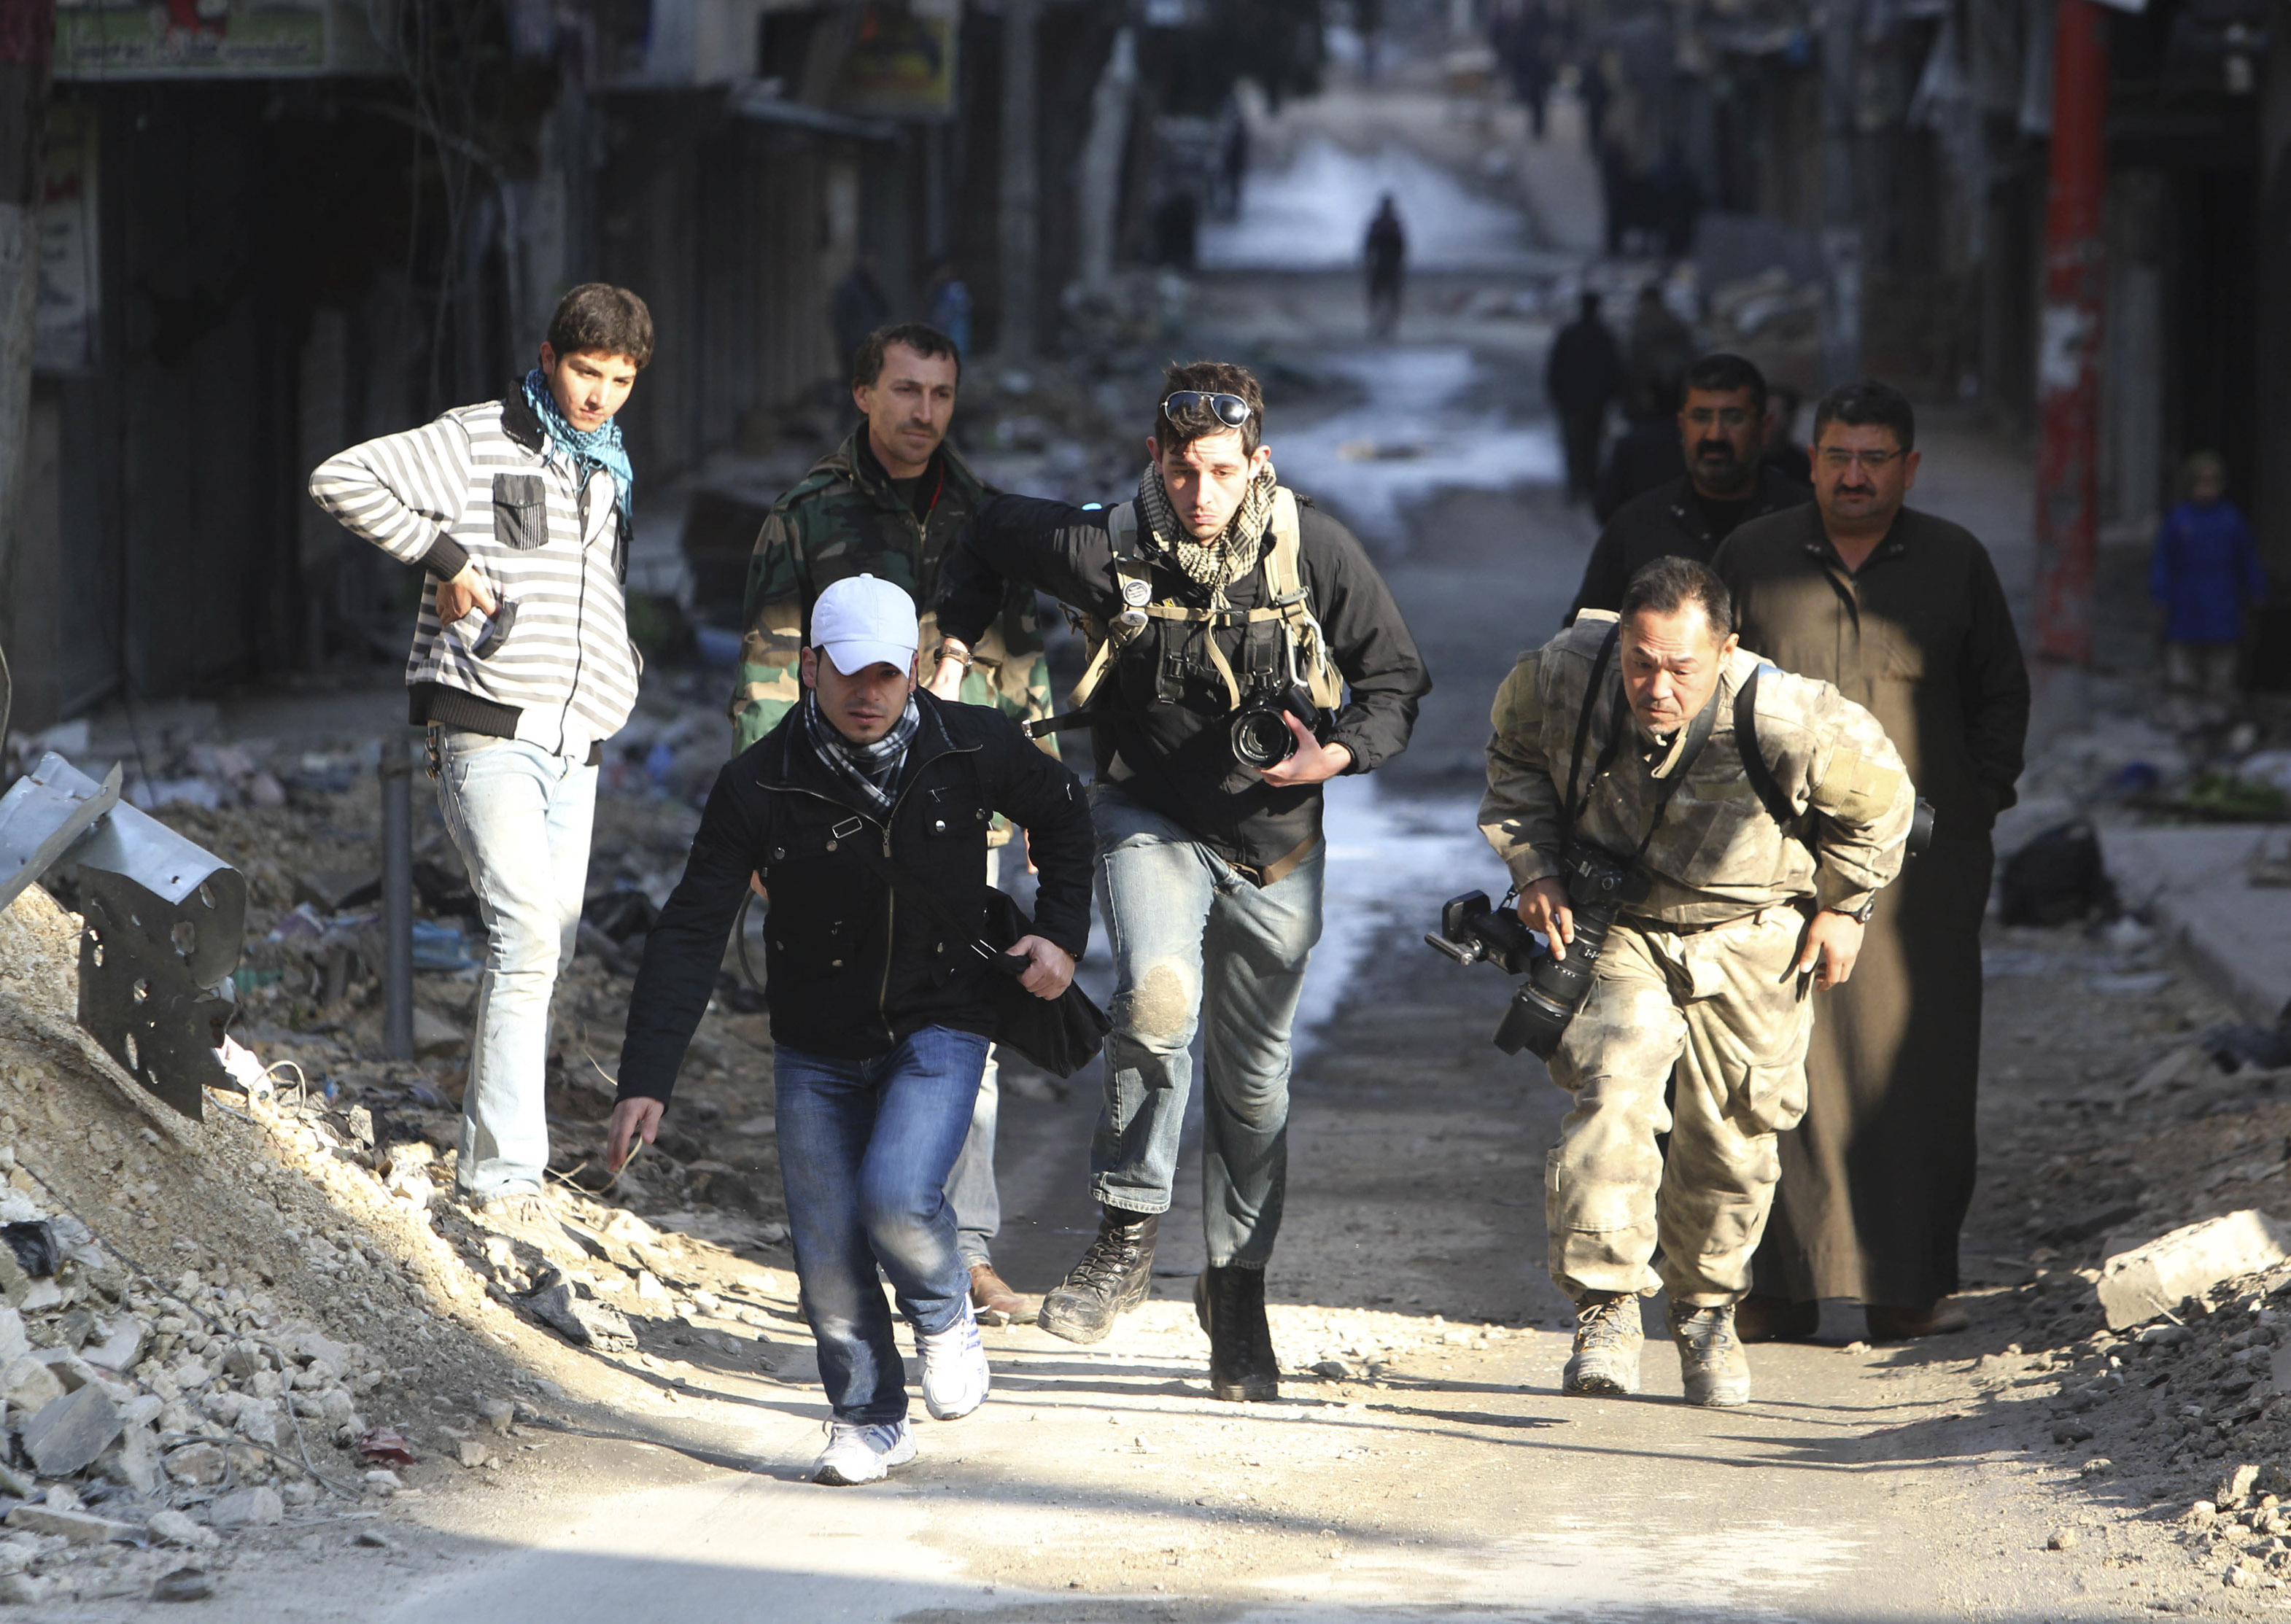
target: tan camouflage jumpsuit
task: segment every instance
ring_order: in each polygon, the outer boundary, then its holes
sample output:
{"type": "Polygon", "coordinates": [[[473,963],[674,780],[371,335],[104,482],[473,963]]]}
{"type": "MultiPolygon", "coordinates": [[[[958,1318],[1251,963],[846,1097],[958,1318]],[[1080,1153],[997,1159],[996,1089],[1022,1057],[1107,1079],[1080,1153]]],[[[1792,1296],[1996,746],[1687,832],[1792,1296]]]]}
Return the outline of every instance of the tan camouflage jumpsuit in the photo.
{"type": "MultiPolygon", "coordinates": [[[[1612,929],[1589,994],[1549,1065],[1554,1081],[1576,1097],[1546,1166],[1550,1275],[1573,1300],[1593,1290],[1650,1294],[1660,1284],[1678,1305],[1724,1306],[1744,1294],[1778,1175],[1776,1134],[1795,1125],[1805,1108],[1805,1057],[1813,1016],[1809,980],[1796,970],[1806,922],[1816,907],[1856,912],[1899,872],[1915,798],[1900,759],[1874,717],[1827,684],[1764,668],[1755,697],[1758,744],[1819,855],[1769,816],[1746,775],[1732,727],[1735,695],[1761,661],[1739,650],[1722,671],[1715,727],[1656,827],[1643,860],[1652,890],[1612,929]],[[1664,1103],[1676,1065],[1676,1105],[1664,1103]],[[1670,1132],[1667,1166],[1656,1139],[1670,1132]]],[[[1588,611],[1543,648],[1523,655],[1496,698],[1481,828],[1521,888],[1559,873],[1564,790],[1593,665],[1615,618],[1588,611]]],[[[1627,859],[1648,833],[1679,739],[1654,740],[1620,709],[1620,660],[1608,661],[1584,745],[1584,807],[1574,836],[1627,859]],[[1628,733],[1604,774],[1591,773],[1620,714],[1628,733]]]]}

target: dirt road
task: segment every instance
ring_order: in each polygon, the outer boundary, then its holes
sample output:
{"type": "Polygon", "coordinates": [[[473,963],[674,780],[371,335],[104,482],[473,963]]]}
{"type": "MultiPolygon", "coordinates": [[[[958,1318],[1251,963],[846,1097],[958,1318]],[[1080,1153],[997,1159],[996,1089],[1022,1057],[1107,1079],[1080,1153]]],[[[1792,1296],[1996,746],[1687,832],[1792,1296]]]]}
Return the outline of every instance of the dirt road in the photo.
{"type": "MultiPolygon", "coordinates": [[[[1569,1312],[1544,1275],[1541,1168],[1564,1104],[1537,1067],[1488,1043],[1508,984],[1434,956],[1419,939],[1441,896],[1502,881],[1472,826],[1489,697],[1517,650],[1555,627],[1591,539],[1588,520],[1558,507],[1538,381],[1541,326],[1496,314],[1546,269],[1525,252],[1463,280],[1425,279],[1398,349],[1366,350],[1351,274],[1236,273],[1205,282],[1194,337],[1345,384],[1285,405],[1271,435],[1283,470],[1355,518],[1381,559],[1438,679],[1407,757],[1372,782],[1346,781],[1331,803],[1331,932],[1317,961],[1295,1092],[1288,1218],[1268,1285],[1284,1402],[1245,1407],[1211,1400],[1188,1298],[1200,1253],[1195,1157],[1186,1156],[1151,1301],[1097,1347],[1073,1347],[1025,1325],[988,1331],[995,1395],[962,1422],[918,1425],[921,1459],[885,1486],[833,1491],[804,1483],[825,1414],[784,1270],[745,1268],[737,1321],[613,1372],[615,1398],[572,1405],[569,1427],[519,1427],[494,1465],[389,1506],[388,1523],[289,1525],[263,1537],[277,1560],[241,1560],[215,1610],[261,1619],[605,1620],[1376,1620],[1463,1615],[1508,1620],[2100,1620],[2272,1601],[2183,1557],[2174,1522],[2231,1448],[2224,1436],[2134,1472],[2048,1439],[2051,1389],[2114,1359],[2069,1269],[2094,1237],[2043,1244],[2053,1216],[2140,1128],[2122,1090],[2173,1034],[2218,1012],[2183,982],[2094,991],[2093,950],[2070,934],[2006,943],[2019,972],[1990,1024],[1987,1170],[1973,1234],[1973,1331],[1915,1348],[1867,1349],[1833,1311],[1828,1344],[1754,1348],[1755,1401],[1740,1411],[1686,1409],[1668,1344],[1649,1343],[1644,1396],[1611,1403],[1560,1397],[1569,1312]]],[[[1094,1221],[1081,1178],[1096,1079],[1010,1091],[1002,1105],[1003,1270],[1025,1290],[1053,1284],[1094,1221]]],[[[2158,1116],[2182,1141],[2156,1210],[2190,1217],[2213,1143],[2255,1144],[2279,1122],[2158,1116]]]]}

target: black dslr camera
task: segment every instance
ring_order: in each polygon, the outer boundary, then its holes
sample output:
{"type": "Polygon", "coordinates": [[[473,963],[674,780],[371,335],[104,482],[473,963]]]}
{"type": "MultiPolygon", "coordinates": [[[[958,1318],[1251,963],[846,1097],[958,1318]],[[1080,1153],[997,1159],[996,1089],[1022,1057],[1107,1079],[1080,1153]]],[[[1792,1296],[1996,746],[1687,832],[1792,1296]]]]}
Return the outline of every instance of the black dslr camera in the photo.
{"type": "Polygon", "coordinates": [[[1310,731],[1317,731],[1321,715],[1308,691],[1298,684],[1274,681],[1254,688],[1230,722],[1229,741],[1233,757],[1240,764],[1260,773],[1293,757],[1298,743],[1284,720],[1292,715],[1310,731]]]}
{"type": "Polygon", "coordinates": [[[1588,995],[1596,966],[1611,926],[1624,907],[1645,899],[1652,883],[1645,872],[1620,864],[1602,849],[1586,847],[1571,851],[1561,865],[1572,916],[1573,937],[1564,960],[1555,959],[1509,908],[1497,909],[1480,890],[1453,898],[1443,906],[1439,932],[1427,935],[1426,943],[1464,965],[1483,961],[1526,979],[1517,990],[1492,1041],[1507,1055],[1525,1049],[1544,1061],[1552,1057],[1566,1028],[1588,995]]]}

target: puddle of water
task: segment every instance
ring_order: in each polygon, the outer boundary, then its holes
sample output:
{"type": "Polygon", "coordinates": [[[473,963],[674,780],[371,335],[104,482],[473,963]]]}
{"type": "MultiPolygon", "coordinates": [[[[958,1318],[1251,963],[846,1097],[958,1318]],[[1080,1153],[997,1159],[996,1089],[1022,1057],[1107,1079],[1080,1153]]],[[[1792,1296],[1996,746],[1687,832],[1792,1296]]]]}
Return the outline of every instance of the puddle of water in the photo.
{"type": "Polygon", "coordinates": [[[1450,488],[1504,490],[1525,484],[1555,484],[1560,478],[1563,462],[1555,431],[1548,422],[1522,423],[1496,410],[1462,410],[1451,404],[1467,392],[1481,375],[1482,363],[1464,346],[1391,347],[1330,356],[1325,365],[1358,381],[1366,398],[1362,403],[1294,430],[1274,433],[1268,440],[1283,481],[1333,505],[1352,528],[1387,559],[1403,555],[1407,540],[1403,510],[1450,488]]]}
{"type": "Polygon", "coordinates": [[[1302,141],[1292,163],[1285,170],[1255,170],[1244,178],[1237,218],[1228,222],[1204,222],[1199,236],[1200,263],[1206,269],[1322,270],[1360,266],[1366,228],[1385,192],[1395,195],[1408,237],[1410,267],[1418,270],[1486,271],[1523,269],[1531,265],[1529,236],[1519,211],[1473,194],[1447,170],[1402,147],[1387,146],[1368,153],[1351,152],[1322,136],[1302,141]]]}
{"type": "Polygon", "coordinates": [[[1396,922],[1421,931],[1435,926],[1439,904],[1449,897],[1476,888],[1499,897],[1507,884],[1507,872],[1476,828],[1476,799],[1462,797],[1420,800],[1383,796],[1371,776],[1339,777],[1326,785],[1328,855],[1322,939],[1314,953],[1297,1021],[1295,1049],[1301,1057],[1318,1045],[1318,1030],[1340,1007],[1371,951],[1396,922]]]}

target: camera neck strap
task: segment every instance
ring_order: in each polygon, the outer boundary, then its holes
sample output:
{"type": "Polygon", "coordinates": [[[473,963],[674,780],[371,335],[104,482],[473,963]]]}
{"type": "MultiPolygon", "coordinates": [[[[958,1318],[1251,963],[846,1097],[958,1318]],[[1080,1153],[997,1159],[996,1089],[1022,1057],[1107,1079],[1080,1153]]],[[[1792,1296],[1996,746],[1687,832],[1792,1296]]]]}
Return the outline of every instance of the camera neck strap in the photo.
{"type": "MultiPolygon", "coordinates": [[[[1627,695],[1620,682],[1614,696],[1609,734],[1591,770],[1590,780],[1578,797],[1579,775],[1594,715],[1602,695],[1603,680],[1620,638],[1620,623],[1607,636],[1594,663],[1590,686],[1578,720],[1563,826],[1563,841],[1572,840],[1574,826],[1580,820],[1600,778],[1612,767],[1624,740],[1635,731],[1627,695]]],[[[1661,778],[1661,790],[1652,819],[1629,861],[1634,864],[1643,858],[1662,823],[1669,805],[1714,732],[1724,672],[1704,705],[1686,725],[1684,736],[1675,747],[1669,769],[1661,778]]]]}

